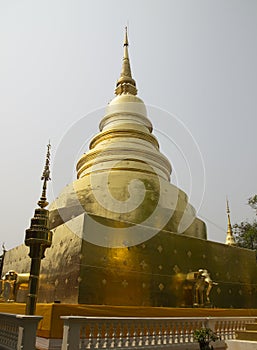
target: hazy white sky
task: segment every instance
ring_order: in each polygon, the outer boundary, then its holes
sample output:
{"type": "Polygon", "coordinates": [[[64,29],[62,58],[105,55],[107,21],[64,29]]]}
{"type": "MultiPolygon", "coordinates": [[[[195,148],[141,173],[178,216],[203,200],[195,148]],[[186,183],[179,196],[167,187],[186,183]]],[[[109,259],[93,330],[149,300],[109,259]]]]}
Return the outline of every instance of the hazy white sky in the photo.
{"type": "Polygon", "coordinates": [[[49,190],[50,199],[56,197],[61,189],[74,178],[74,168],[79,155],[87,150],[86,141],[97,132],[99,122],[104,113],[102,109],[112,98],[116,81],[120,74],[124,25],[129,24],[130,55],[132,71],[138,87],[138,94],[149,108],[149,117],[153,122],[162,150],[169,158],[173,167],[172,181],[191,195],[190,202],[199,210],[198,215],[207,222],[209,239],[224,242],[226,234],[226,222],[225,199],[227,194],[230,201],[232,223],[238,222],[246,218],[253,219],[253,214],[246,204],[248,197],[257,193],[256,183],[257,173],[256,155],[257,141],[256,135],[257,125],[257,0],[173,0],[88,1],[84,0],[0,0],[0,49],[1,177],[1,226],[0,241],[5,242],[7,250],[23,242],[25,229],[29,227],[41,190],[40,176],[42,172],[47,142],[51,139],[53,153],[52,166],[52,183],[49,190]]]}

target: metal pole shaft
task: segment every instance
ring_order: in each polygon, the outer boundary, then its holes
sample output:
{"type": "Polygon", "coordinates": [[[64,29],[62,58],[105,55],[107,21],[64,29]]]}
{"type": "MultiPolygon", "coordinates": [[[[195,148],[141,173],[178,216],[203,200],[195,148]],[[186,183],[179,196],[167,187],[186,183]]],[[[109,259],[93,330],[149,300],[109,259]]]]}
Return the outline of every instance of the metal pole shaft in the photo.
{"type": "Polygon", "coordinates": [[[29,292],[27,297],[26,310],[26,315],[34,315],[36,310],[36,306],[38,290],[39,280],[40,269],[41,261],[41,252],[40,245],[36,250],[37,256],[32,258],[31,261],[31,265],[29,283],[29,292]]]}

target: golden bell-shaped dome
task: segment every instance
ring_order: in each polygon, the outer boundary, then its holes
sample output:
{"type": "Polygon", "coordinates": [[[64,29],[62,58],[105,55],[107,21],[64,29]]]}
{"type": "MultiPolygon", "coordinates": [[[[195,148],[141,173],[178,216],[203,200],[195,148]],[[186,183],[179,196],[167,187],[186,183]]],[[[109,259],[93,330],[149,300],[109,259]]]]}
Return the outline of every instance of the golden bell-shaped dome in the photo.
{"type": "Polygon", "coordinates": [[[152,133],[152,125],[150,121],[147,117],[146,109],[143,101],[136,96],[129,93],[124,93],[117,96],[111,101],[107,107],[105,116],[100,123],[100,133],[93,138],[90,143],[90,151],[83,155],[78,162],[77,167],[78,179],[93,172],[106,171],[111,170],[119,161],[119,167],[125,170],[147,172],[149,172],[149,166],[152,167],[152,171],[168,181],[170,180],[171,166],[167,158],[159,152],[159,142],[152,133]]]}

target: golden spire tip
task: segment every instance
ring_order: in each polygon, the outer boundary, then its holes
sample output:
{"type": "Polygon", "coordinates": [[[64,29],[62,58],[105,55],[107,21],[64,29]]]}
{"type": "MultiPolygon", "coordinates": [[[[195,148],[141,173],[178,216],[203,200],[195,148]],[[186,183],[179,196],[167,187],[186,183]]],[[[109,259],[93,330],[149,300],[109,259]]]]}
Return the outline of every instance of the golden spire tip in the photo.
{"type": "Polygon", "coordinates": [[[227,213],[229,214],[230,213],[229,204],[228,197],[226,197],[226,201],[227,213]]]}
{"type": "Polygon", "coordinates": [[[125,33],[123,46],[124,48],[124,52],[123,59],[122,68],[119,80],[117,82],[115,92],[116,95],[120,95],[124,93],[129,94],[136,95],[137,93],[136,85],[135,81],[132,77],[128,52],[128,45],[129,47],[128,39],[127,26],[125,26],[125,33]]]}
{"type": "Polygon", "coordinates": [[[128,40],[128,33],[127,26],[125,26],[125,32],[124,41],[124,45],[122,46],[128,46],[129,45],[128,40]]]}

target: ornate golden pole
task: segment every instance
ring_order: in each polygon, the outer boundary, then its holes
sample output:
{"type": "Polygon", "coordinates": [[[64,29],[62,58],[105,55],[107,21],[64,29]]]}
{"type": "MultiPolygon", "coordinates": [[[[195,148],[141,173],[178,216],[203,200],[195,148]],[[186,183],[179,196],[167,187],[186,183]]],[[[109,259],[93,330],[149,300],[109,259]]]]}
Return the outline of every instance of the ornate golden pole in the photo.
{"type": "Polygon", "coordinates": [[[49,211],[45,208],[48,204],[46,199],[47,181],[51,180],[50,177],[50,142],[47,147],[47,152],[45,165],[43,173],[41,180],[43,180],[43,185],[42,194],[38,202],[39,208],[35,209],[35,213],[33,218],[31,220],[31,224],[30,228],[26,230],[25,245],[29,246],[30,250],[29,255],[31,259],[31,264],[29,282],[29,292],[27,297],[26,310],[26,315],[34,315],[35,313],[37,298],[39,277],[40,271],[41,260],[45,257],[44,255],[45,249],[51,246],[52,240],[52,233],[49,228],[49,211]]]}

